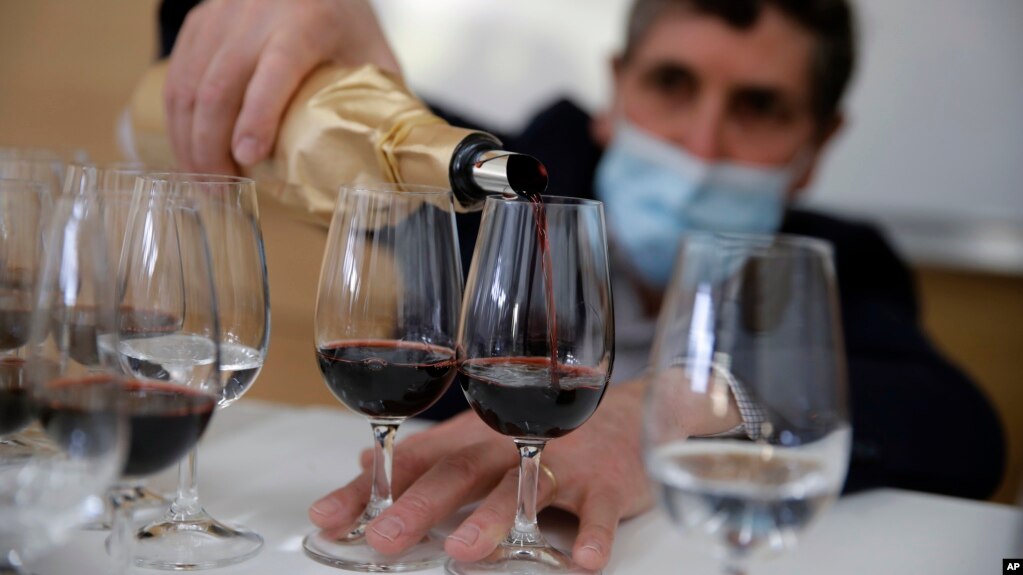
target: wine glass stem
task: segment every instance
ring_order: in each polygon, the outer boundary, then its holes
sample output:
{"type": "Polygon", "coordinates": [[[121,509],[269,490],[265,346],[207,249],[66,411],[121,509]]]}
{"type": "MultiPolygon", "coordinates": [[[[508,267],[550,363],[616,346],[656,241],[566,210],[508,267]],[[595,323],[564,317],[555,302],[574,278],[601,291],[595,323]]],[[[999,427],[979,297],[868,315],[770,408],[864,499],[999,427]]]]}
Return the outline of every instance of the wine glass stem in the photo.
{"type": "Polygon", "coordinates": [[[111,532],[108,549],[113,561],[114,575],[126,575],[129,571],[132,558],[134,538],[132,497],[135,489],[127,488],[114,488],[109,496],[110,507],[112,512],[111,523],[111,532]]]}
{"type": "Polygon", "coordinates": [[[202,515],[203,510],[199,500],[197,477],[197,448],[193,448],[189,453],[179,464],[179,477],[177,493],[168,513],[169,518],[174,521],[187,521],[202,515]]]}
{"type": "Polygon", "coordinates": [[[366,509],[366,517],[372,519],[393,503],[391,487],[393,468],[393,447],[399,424],[398,422],[382,420],[371,421],[374,438],[374,461],[371,497],[366,509]]]}
{"type": "Polygon", "coordinates": [[[514,439],[515,443],[519,451],[520,458],[517,505],[514,525],[505,540],[504,544],[520,546],[543,546],[547,544],[539,530],[536,516],[538,481],[541,457],[546,441],[542,440],[514,439]]]}

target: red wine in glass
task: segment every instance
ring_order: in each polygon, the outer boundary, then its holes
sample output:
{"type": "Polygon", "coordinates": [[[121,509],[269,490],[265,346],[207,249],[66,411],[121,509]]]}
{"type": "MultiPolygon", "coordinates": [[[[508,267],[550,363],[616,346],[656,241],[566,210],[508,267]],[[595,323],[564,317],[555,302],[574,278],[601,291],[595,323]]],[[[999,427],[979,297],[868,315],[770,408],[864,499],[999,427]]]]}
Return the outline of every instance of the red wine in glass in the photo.
{"type": "Polygon", "coordinates": [[[455,351],[450,348],[421,343],[390,340],[358,340],[333,343],[318,349],[317,356],[319,367],[331,392],[348,407],[370,417],[411,417],[427,409],[443,395],[450,385],[456,373],[455,351]]]}
{"type": "MultiPolygon", "coordinates": [[[[129,417],[131,439],[127,459],[122,474],[125,478],[151,475],[177,462],[196,444],[208,425],[218,398],[185,387],[162,383],[129,379],[121,384],[122,405],[129,417]]],[[[107,384],[113,380],[107,376],[92,376],[81,378],[52,382],[39,406],[40,419],[48,429],[60,429],[62,420],[68,422],[67,429],[74,429],[84,420],[99,416],[79,402],[81,386],[107,384]]]]}
{"type": "Polygon", "coordinates": [[[31,314],[31,310],[28,306],[14,304],[13,300],[29,301],[29,296],[22,294],[14,294],[7,291],[0,293],[0,350],[4,351],[17,349],[28,343],[31,314]]]}
{"type": "Polygon", "coordinates": [[[529,198],[531,202],[487,200],[466,288],[458,339],[460,384],[474,412],[491,428],[512,438],[520,456],[518,499],[515,520],[506,538],[486,557],[476,562],[449,560],[446,571],[454,575],[483,575],[495,573],[592,573],[573,563],[570,557],[547,544],[536,522],[536,497],[542,451],[549,440],[559,438],[579,428],[594,414],[604,394],[613,362],[613,320],[601,205],[593,201],[550,196],[529,198]]]}
{"type": "Polygon", "coordinates": [[[32,270],[21,268],[15,268],[0,271],[0,319],[0,351],[14,350],[23,346],[28,342],[33,299],[33,285],[32,270]]]}
{"type": "Polygon", "coordinates": [[[9,357],[0,359],[0,436],[17,432],[24,428],[32,421],[33,415],[32,405],[27,391],[24,386],[24,367],[25,363],[23,359],[9,357]]]}
{"type": "Polygon", "coordinates": [[[559,364],[552,374],[550,360],[542,357],[495,357],[463,361],[459,368],[460,384],[471,406],[484,422],[499,433],[518,438],[538,438],[549,439],[563,436],[583,424],[595,411],[606,391],[606,373],[597,369],[559,364]]]}

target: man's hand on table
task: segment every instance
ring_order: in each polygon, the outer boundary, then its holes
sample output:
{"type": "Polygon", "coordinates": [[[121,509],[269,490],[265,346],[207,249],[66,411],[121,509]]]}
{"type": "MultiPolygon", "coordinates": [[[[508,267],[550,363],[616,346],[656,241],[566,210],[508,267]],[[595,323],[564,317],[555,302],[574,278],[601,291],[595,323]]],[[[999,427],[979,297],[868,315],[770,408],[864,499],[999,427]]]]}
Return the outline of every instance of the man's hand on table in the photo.
{"type": "MultiPolygon", "coordinates": [[[[369,524],[366,540],[381,553],[398,553],[421,539],[428,530],[468,503],[481,501],[471,515],[447,539],[444,550],[455,559],[469,561],[485,557],[502,541],[513,523],[516,504],[518,455],[510,438],[492,431],[471,410],[401,442],[395,447],[393,492],[397,497],[393,505],[369,524]]],[[[593,417],[576,431],[548,443],[541,460],[557,478],[557,494],[546,473],[539,476],[538,509],[551,505],[575,513],[580,519],[579,530],[571,555],[582,566],[596,570],[607,565],[618,521],[638,514],[651,506],[652,496],[644,473],[640,440],[643,385],[636,382],[612,387],[593,417]]],[[[310,508],[309,517],[320,528],[342,534],[358,519],[370,495],[371,452],[363,453],[363,473],[352,482],[321,499],[310,508]]]]}

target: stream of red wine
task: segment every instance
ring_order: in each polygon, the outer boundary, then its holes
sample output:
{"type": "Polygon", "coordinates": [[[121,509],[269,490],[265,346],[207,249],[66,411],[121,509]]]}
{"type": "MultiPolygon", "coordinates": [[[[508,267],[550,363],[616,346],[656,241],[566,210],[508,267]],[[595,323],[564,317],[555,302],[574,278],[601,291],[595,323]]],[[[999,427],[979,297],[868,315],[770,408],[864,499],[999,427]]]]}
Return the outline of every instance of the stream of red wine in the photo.
{"type": "Polygon", "coordinates": [[[541,253],[541,265],[543,273],[547,312],[547,324],[549,341],[551,386],[555,389],[559,388],[557,319],[554,301],[553,268],[548,234],[548,230],[545,206],[539,193],[528,195],[532,204],[536,225],[536,234],[541,253]]]}

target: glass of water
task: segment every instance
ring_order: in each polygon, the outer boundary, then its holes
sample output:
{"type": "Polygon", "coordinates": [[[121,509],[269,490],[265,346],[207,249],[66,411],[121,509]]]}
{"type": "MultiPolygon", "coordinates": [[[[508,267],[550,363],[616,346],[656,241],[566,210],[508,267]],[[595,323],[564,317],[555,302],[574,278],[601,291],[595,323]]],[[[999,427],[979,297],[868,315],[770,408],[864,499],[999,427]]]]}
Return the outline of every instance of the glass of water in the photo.
{"type": "Polygon", "coordinates": [[[716,553],[728,573],[743,574],[750,558],[790,549],[801,533],[840,493],[847,467],[851,435],[846,404],[846,370],[831,249],[824,241],[788,236],[695,235],[683,241],[671,286],[665,297],[651,360],[651,379],[645,417],[646,465],[672,523],[716,553]]]}
{"type": "MultiPolygon", "coordinates": [[[[137,192],[150,193],[161,191],[178,201],[195,207],[208,241],[219,328],[221,393],[218,399],[218,409],[231,405],[251,387],[261,370],[268,348],[270,332],[270,308],[267,270],[254,180],[246,178],[207,174],[173,173],[151,173],[139,179],[137,192]]],[[[163,518],[147,525],[138,533],[134,556],[136,564],[146,567],[169,570],[193,570],[215,568],[240,562],[255,556],[263,547],[263,538],[257,533],[240,525],[219,521],[208,513],[200,501],[197,477],[197,450],[193,449],[180,463],[179,483],[175,500],[163,518]]]]}

